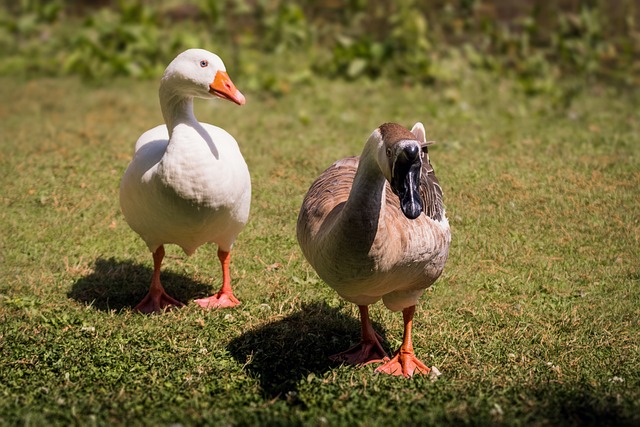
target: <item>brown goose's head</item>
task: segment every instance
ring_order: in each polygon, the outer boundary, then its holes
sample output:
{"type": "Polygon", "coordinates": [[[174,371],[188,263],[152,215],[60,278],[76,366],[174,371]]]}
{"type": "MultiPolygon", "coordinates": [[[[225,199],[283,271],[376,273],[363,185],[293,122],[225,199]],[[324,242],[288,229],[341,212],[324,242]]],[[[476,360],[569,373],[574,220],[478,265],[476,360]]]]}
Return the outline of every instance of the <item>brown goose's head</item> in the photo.
{"type": "Polygon", "coordinates": [[[378,162],[382,171],[389,182],[394,193],[398,196],[403,214],[410,219],[415,219],[422,213],[424,208],[419,189],[422,170],[423,156],[423,146],[427,145],[424,127],[419,121],[410,131],[396,123],[386,123],[380,126],[374,134],[379,138],[378,149],[378,162]]]}

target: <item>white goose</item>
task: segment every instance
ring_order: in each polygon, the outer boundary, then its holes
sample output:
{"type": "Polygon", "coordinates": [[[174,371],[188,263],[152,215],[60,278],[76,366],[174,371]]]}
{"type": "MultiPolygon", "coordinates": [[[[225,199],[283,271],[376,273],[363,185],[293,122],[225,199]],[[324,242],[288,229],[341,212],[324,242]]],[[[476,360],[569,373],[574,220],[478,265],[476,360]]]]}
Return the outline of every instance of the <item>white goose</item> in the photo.
{"type": "Polygon", "coordinates": [[[362,341],[347,351],[334,355],[332,359],[356,365],[385,361],[376,371],[388,374],[410,376],[416,373],[427,373],[431,370],[415,356],[411,339],[413,317],[418,299],[423,293],[441,274],[448,256],[450,241],[450,230],[442,201],[442,192],[429,161],[424,126],[418,122],[410,132],[398,124],[387,123],[376,129],[369,138],[360,157],[350,157],[336,162],[320,175],[310,188],[304,199],[297,222],[297,237],[304,255],[322,279],[343,298],[360,306],[362,341]],[[373,329],[368,313],[368,306],[381,299],[391,311],[403,311],[404,327],[403,344],[390,360],[380,342],[381,338],[373,329]]]}
{"type": "Polygon", "coordinates": [[[195,301],[203,307],[231,307],[240,303],[233,294],[229,272],[230,251],[237,236],[247,222],[250,207],[251,187],[249,171],[235,139],[222,128],[198,122],[193,112],[193,98],[213,99],[218,98],[227,99],[239,105],[245,104],[245,98],[232,82],[221,59],[213,53],[200,49],[189,49],[176,57],[167,67],[161,80],[159,95],[162,112],[166,125],[161,125],[147,131],[137,140],[134,156],[122,179],[120,189],[120,204],[126,220],[132,229],[142,237],[153,254],[154,270],[149,293],[134,309],[138,312],[155,312],[184,304],[167,295],[160,281],[160,269],[164,254],[164,244],[178,244],[188,256],[205,243],[216,243],[223,274],[222,287],[216,295],[195,301]]]}

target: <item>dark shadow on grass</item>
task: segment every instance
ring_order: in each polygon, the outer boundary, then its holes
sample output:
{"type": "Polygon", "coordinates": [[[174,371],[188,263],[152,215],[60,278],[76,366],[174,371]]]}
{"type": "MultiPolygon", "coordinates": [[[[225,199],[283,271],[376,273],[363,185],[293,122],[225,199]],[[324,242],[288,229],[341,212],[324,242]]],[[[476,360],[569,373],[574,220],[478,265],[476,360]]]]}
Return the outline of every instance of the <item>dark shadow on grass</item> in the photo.
{"type": "MultiPolygon", "coordinates": [[[[99,258],[95,262],[93,272],[75,282],[68,293],[68,297],[92,306],[102,311],[117,310],[134,307],[145,296],[149,289],[153,270],[144,265],[127,261],[119,261],[112,258],[107,259],[99,258]]],[[[163,270],[161,274],[161,281],[168,294],[185,304],[195,298],[207,295],[211,290],[209,285],[195,281],[186,276],[163,270]]]]}
{"type": "MultiPolygon", "coordinates": [[[[340,364],[330,361],[329,356],[345,350],[360,340],[360,319],[344,313],[338,308],[330,307],[322,303],[303,304],[299,311],[281,320],[270,323],[243,334],[231,341],[227,347],[230,353],[239,363],[246,364],[245,369],[259,379],[262,388],[268,398],[285,397],[290,400],[292,395],[287,392],[295,392],[297,383],[312,373],[319,376],[340,364]]],[[[374,327],[384,339],[385,335],[381,326],[374,321],[374,327]]]]}
{"type": "Polygon", "coordinates": [[[564,384],[549,384],[543,387],[527,391],[528,395],[536,397],[542,404],[535,411],[548,420],[550,425],[585,426],[640,426],[640,414],[637,410],[637,403],[625,401],[620,394],[604,392],[585,381],[576,383],[564,384]]]}

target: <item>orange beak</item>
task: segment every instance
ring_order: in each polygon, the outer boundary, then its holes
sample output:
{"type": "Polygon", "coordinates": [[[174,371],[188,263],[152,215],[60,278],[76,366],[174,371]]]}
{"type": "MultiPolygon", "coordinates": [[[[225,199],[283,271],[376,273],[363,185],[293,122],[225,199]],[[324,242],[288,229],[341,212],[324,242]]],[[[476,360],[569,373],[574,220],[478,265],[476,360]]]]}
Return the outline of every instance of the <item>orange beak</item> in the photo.
{"type": "Polygon", "coordinates": [[[213,81],[210,85],[209,93],[217,96],[223,99],[229,100],[239,105],[243,105],[246,101],[244,96],[235,86],[226,72],[218,71],[213,81]]]}

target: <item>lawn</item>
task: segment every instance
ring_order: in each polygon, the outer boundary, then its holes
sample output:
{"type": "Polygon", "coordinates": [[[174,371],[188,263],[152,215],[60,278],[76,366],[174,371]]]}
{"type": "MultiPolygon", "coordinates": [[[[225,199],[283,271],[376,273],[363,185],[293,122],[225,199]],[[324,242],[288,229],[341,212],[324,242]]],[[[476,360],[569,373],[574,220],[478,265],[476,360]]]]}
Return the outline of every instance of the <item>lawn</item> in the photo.
{"type": "MultiPolygon", "coordinates": [[[[595,84],[579,92],[560,87],[546,94],[526,97],[514,83],[480,76],[455,87],[405,86],[383,81],[351,83],[321,79],[290,87],[277,97],[245,90],[248,102],[243,108],[221,102],[196,102],[198,119],[224,127],[238,140],[253,177],[251,220],[233,248],[231,268],[235,294],[243,303],[236,309],[204,311],[194,304],[160,315],[139,315],[130,310],[148,290],[153,260],[142,240],[128,227],[118,207],[118,182],[130,159],[137,136],[161,122],[155,81],[112,80],[93,85],[72,79],[0,78],[0,203],[0,425],[371,425],[639,425],[640,419],[640,99],[637,92],[595,84]],[[373,374],[373,366],[357,368],[333,364],[327,357],[359,339],[358,309],[342,300],[320,280],[302,256],[295,238],[296,215],[306,190],[316,176],[337,158],[359,154],[368,135],[386,120],[409,126],[420,120],[437,144],[429,152],[443,191],[453,235],[450,258],[442,278],[422,297],[414,322],[414,344],[418,357],[443,373],[436,382],[421,376],[408,379],[373,374]]],[[[168,292],[185,303],[219,289],[221,275],[214,247],[205,246],[188,258],[175,246],[168,246],[162,276],[168,292]]],[[[400,346],[403,317],[376,304],[370,311],[389,351],[400,346]]],[[[242,91],[243,79],[233,79],[242,91]]]]}

